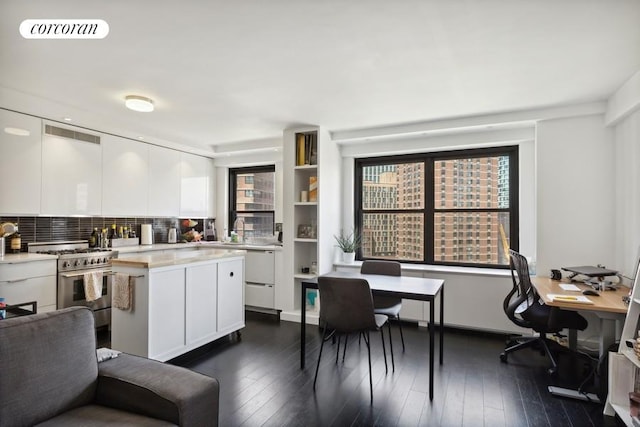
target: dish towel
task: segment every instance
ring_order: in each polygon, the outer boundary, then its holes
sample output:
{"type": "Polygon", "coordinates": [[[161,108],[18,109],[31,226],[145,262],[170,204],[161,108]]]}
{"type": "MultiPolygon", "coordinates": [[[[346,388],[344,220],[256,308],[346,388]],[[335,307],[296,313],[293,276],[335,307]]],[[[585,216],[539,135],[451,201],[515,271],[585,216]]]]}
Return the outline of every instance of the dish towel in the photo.
{"type": "Polygon", "coordinates": [[[91,302],[96,300],[102,297],[103,273],[101,272],[89,272],[84,274],[84,284],[85,298],[87,302],[91,302]]]}
{"type": "Polygon", "coordinates": [[[118,355],[122,352],[103,347],[96,350],[97,358],[98,363],[114,358],[118,357],[118,355]]]}
{"type": "Polygon", "coordinates": [[[116,273],[113,286],[113,291],[112,306],[122,310],[132,310],[133,306],[133,282],[135,278],[123,273],[116,273]]]}

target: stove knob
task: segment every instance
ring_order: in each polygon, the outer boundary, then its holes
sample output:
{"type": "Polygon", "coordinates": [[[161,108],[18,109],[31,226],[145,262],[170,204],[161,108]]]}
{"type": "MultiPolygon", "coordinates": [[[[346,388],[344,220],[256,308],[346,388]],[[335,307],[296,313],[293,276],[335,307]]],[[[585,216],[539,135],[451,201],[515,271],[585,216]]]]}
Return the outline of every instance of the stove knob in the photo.
{"type": "Polygon", "coordinates": [[[76,267],[79,266],[80,262],[81,261],[77,260],[74,262],[74,266],[76,267]]]}
{"type": "Polygon", "coordinates": [[[89,260],[85,259],[83,263],[85,266],[89,264],[89,260]]]}
{"type": "Polygon", "coordinates": [[[96,260],[95,259],[91,259],[90,261],[90,265],[91,263],[92,265],[96,263],[96,260]]]}
{"type": "Polygon", "coordinates": [[[102,261],[105,265],[108,261],[107,260],[107,259],[108,258],[103,258],[102,261]]]}
{"type": "Polygon", "coordinates": [[[68,261],[64,261],[62,264],[62,267],[65,268],[69,267],[69,263],[68,261]]]}

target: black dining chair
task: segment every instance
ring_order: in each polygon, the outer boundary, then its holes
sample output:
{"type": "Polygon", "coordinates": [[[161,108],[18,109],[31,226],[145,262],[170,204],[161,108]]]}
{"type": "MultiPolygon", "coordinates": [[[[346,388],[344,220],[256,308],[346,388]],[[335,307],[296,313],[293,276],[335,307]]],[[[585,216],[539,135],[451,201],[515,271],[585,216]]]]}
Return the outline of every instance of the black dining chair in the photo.
{"type": "MultiPolygon", "coordinates": [[[[374,295],[374,310],[376,314],[382,314],[388,316],[390,319],[398,321],[403,351],[405,351],[405,346],[402,328],[402,323],[400,317],[400,313],[402,306],[402,299],[397,297],[388,296],[374,295]]],[[[398,261],[378,260],[365,260],[362,264],[360,274],[369,274],[393,276],[401,276],[401,265],[398,261]]],[[[391,334],[391,323],[388,324],[389,332],[390,349],[392,354],[392,365],[395,369],[393,354],[393,348],[391,334]]]]}
{"type": "Polygon", "coordinates": [[[383,329],[384,324],[388,321],[387,316],[374,313],[372,294],[368,283],[365,279],[318,277],[318,284],[319,293],[321,300],[319,321],[323,329],[322,343],[320,347],[313,386],[315,391],[324,343],[336,336],[358,333],[363,337],[367,347],[368,357],[371,403],[373,402],[373,392],[371,366],[370,331],[380,331],[386,372],[388,371],[383,329]]]}
{"type": "Polygon", "coordinates": [[[539,345],[551,361],[552,366],[548,369],[549,374],[555,374],[557,370],[557,362],[549,347],[550,340],[546,336],[550,333],[557,333],[564,329],[585,330],[588,324],[587,320],[576,312],[549,306],[542,303],[539,296],[531,283],[527,261],[524,256],[513,250],[509,250],[513,285],[511,290],[503,301],[503,308],[508,318],[515,324],[521,327],[531,329],[539,333],[539,336],[518,338],[499,355],[502,362],[507,362],[508,355],[523,348],[539,345]]]}

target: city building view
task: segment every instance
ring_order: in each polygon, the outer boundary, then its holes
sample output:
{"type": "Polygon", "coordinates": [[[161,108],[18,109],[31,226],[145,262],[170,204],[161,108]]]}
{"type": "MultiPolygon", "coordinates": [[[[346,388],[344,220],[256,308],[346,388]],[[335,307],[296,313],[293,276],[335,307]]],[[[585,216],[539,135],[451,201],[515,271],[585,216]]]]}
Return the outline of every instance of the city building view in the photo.
{"type": "Polygon", "coordinates": [[[274,228],[275,172],[257,172],[239,173],[236,175],[235,198],[235,213],[238,220],[234,221],[235,224],[234,231],[238,232],[241,238],[249,239],[253,237],[268,237],[273,236],[274,228]]]}
{"type": "Polygon", "coordinates": [[[392,164],[364,166],[362,172],[362,208],[363,212],[362,243],[362,255],[366,258],[382,258],[409,261],[425,261],[425,238],[428,230],[424,227],[433,227],[433,260],[443,262],[489,264],[509,264],[504,249],[509,243],[509,213],[503,210],[509,208],[509,156],[491,156],[479,158],[467,158],[435,161],[433,176],[433,218],[425,218],[425,185],[425,163],[421,161],[392,164]]]}

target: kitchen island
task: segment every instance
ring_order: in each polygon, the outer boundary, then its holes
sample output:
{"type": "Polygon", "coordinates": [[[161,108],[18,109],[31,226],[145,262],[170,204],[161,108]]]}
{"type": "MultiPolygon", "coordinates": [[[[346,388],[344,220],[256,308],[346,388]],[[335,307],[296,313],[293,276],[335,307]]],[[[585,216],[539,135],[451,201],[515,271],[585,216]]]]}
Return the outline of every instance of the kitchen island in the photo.
{"type": "Polygon", "coordinates": [[[206,249],[202,248],[197,251],[174,251],[159,253],[145,253],[112,260],[112,269],[115,274],[127,274],[132,288],[132,309],[124,310],[112,307],[111,348],[129,353],[162,361],[166,361],[238,330],[244,328],[244,250],[206,249]]]}

